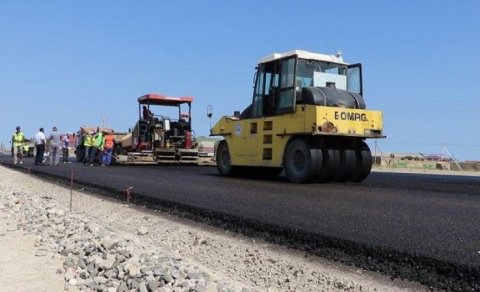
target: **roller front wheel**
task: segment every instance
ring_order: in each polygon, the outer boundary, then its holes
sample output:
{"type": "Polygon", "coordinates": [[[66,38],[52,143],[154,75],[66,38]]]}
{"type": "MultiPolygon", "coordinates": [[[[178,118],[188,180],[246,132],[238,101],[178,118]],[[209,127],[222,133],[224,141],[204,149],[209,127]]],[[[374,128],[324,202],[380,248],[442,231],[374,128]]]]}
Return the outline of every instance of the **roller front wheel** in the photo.
{"type": "Polygon", "coordinates": [[[227,142],[225,141],[221,141],[218,146],[216,155],[216,159],[217,167],[220,173],[221,174],[225,176],[232,176],[236,174],[237,167],[231,165],[231,159],[227,142]]]}

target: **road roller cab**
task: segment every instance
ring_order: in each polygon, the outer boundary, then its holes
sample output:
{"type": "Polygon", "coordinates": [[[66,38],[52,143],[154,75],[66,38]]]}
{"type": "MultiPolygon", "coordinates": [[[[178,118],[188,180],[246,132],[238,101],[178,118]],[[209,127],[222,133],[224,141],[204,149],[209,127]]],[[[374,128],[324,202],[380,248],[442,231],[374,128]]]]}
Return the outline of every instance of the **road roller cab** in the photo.
{"type": "Polygon", "coordinates": [[[276,53],[262,59],[258,65],[254,80],[255,84],[252,102],[240,115],[222,117],[211,130],[211,135],[225,137],[218,147],[216,157],[218,169],[222,175],[232,175],[260,170],[262,174],[277,175],[284,169],[289,180],[293,182],[361,181],[367,177],[370,172],[372,161],[370,150],[364,140],[368,138],[384,138],[382,112],[367,110],[363,96],[361,63],[350,65],[344,62],[340,54],[326,55],[296,50],[280,54],[276,53]]]}

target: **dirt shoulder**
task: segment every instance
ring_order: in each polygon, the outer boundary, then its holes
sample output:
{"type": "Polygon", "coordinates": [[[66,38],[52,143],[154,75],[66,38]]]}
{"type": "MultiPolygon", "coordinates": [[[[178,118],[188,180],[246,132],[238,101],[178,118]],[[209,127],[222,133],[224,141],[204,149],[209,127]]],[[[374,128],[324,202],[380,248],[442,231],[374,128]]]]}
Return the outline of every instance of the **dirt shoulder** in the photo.
{"type": "MultiPolygon", "coordinates": [[[[62,274],[57,274],[57,270],[62,267],[62,260],[59,255],[42,253],[35,246],[36,236],[27,234],[23,231],[16,229],[15,218],[9,218],[3,215],[0,221],[0,275],[0,285],[3,291],[62,291],[64,287],[64,279],[62,274]]],[[[0,207],[0,214],[4,213],[0,207]]]]}

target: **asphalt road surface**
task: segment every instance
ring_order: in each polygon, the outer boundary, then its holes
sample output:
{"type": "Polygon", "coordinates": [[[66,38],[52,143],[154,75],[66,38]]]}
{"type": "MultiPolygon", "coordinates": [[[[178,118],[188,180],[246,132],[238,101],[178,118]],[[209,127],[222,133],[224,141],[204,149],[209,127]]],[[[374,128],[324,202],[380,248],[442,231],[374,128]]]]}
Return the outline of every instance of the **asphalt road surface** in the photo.
{"type": "MultiPolygon", "coordinates": [[[[309,184],[302,185],[289,183],[284,177],[269,181],[243,178],[226,178],[219,175],[215,167],[185,166],[132,166],[90,167],[75,162],[54,167],[33,165],[33,158],[28,158],[19,167],[63,177],[69,178],[73,169],[75,183],[86,182],[118,190],[133,187],[133,195],[139,194],[182,204],[273,224],[378,247],[384,247],[478,268],[480,264],[480,177],[439,175],[384,173],[373,172],[362,184],[351,183],[309,184]]],[[[11,157],[1,156],[2,164],[12,165],[11,157]]]]}

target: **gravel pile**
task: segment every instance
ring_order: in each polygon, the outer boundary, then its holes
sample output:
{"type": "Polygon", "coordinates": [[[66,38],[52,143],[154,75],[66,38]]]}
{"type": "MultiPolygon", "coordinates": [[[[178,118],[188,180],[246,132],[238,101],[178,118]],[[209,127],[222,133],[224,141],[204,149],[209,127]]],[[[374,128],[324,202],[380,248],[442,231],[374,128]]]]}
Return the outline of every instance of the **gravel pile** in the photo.
{"type": "Polygon", "coordinates": [[[69,212],[70,190],[21,173],[0,167],[0,214],[15,219],[18,228],[30,234],[36,234],[36,256],[60,256],[63,260],[63,267],[58,268],[57,273],[64,274],[66,291],[283,291],[390,291],[421,290],[426,288],[407,282],[392,282],[386,277],[353,268],[349,268],[265,242],[260,242],[238,235],[186,220],[78,192],[73,192],[73,212],[69,212]]]}
{"type": "MultiPolygon", "coordinates": [[[[2,194],[5,203],[0,209],[6,210],[8,214],[17,218],[17,228],[39,235],[35,245],[38,249],[37,256],[44,256],[50,253],[57,253],[64,256],[63,268],[59,268],[57,273],[65,273],[66,288],[74,286],[81,290],[108,291],[167,291],[205,291],[209,277],[196,266],[192,266],[183,262],[181,258],[174,258],[167,254],[160,252],[144,253],[138,254],[136,251],[139,245],[138,240],[123,238],[111,230],[98,224],[79,214],[69,213],[52,202],[46,197],[28,197],[22,193],[2,194]]],[[[228,291],[229,287],[222,283],[216,287],[220,290],[228,291]]],[[[146,233],[145,228],[139,228],[138,233],[146,233]]]]}

